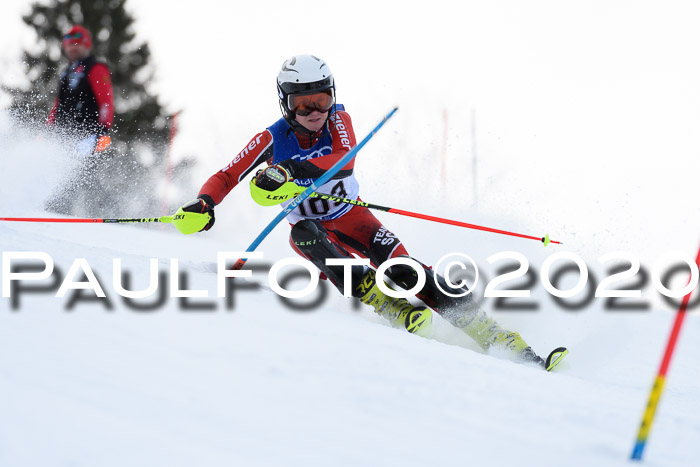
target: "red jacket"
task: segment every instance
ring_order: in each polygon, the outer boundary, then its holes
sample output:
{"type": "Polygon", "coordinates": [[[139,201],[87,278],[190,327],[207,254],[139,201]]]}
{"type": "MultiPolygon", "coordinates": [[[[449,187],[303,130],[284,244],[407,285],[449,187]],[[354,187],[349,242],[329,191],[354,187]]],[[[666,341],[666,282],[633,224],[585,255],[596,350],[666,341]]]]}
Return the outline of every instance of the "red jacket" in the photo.
{"type": "MultiPolygon", "coordinates": [[[[200,189],[199,197],[205,197],[205,201],[213,201],[215,205],[220,203],[224,198],[238,183],[263,162],[272,163],[273,151],[272,135],[268,129],[254,136],[243,150],[234,157],[229,164],[220,171],[211,176],[200,189]]],[[[330,132],[332,140],[332,153],[297,163],[302,175],[296,178],[317,178],[330,168],[352,148],[356,145],[356,141],[350,116],[345,111],[338,111],[334,122],[329,118],[324,127],[330,132]]],[[[324,128],[314,135],[308,136],[295,133],[300,145],[306,149],[311,148],[317,141],[324,128]]],[[[354,170],[354,157],[342,170],[341,172],[354,170]]]]}
{"type": "Polygon", "coordinates": [[[92,55],[84,59],[70,64],[68,68],[62,73],[60,79],[59,94],[48,117],[48,124],[68,127],[75,130],[84,130],[93,134],[104,132],[112,127],[114,119],[114,108],[112,83],[110,71],[106,64],[99,62],[92,55]]]}

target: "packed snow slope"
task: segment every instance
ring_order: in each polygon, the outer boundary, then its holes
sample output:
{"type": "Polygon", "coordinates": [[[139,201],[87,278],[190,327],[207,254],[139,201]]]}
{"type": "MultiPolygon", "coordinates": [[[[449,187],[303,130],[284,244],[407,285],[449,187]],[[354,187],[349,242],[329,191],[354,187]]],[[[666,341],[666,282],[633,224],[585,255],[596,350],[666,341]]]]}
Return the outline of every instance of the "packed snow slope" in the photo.
{"type": "MultiPolygon", "coordinates": [[[[36,281],[22,280],[0,303],[0,466],[272,466],[440,465],[607,466],[626,465],[673,317],[672,309],[647,282],[642,289],[647,311],[612,311],[600,297],[586,301],[584,292],[566,301],[580,306],[567,310],[544,291],[538,274],[547,256],[565,250],[583,257],[598,282],[609,273],[596,260],[605,250],[627,249],[643,262],[663,252],[656,239],[643,236],[639,229],[654,230],[649,218],[638,224],[625,218],[610,226],[613,233],[627,227],[630,234],[623,246],[617,233],[607,235],[605,243],[576,239],[576,224],[591,230],[601,216],[613,221],[616,217],[599,204],[597,212],[581,212],[564,223],[532,209],[539,195],[526,183],[516,188],[524,197],[520,216],[486,212],[460,203],[459,186],[446,199],[437,193],[389,190],[368,161],[380,161],[381,139],[402,138],[396,128],[377,135],[358,160],[358,176],[371,202],[538,235],[548,233],[565,245],[543,248],[539,243],[383,214],[377,214],[404,242],[413,256],[431,265],[450,251],[472,255],[483,274],[477,293],[503,263],[489,264],[486,258],[502,250],[525,254],[536,277],[529,300],[537,309],[510,311],[496,309],[493,298],[482,303],[503,325],[520,332],[541,356],[563,344],[572,352],[558,372],[550,373],[480,352],[468,338],[437,317],[433,339],[420,338],[392,328],[367,307],[356,307],[327,286],[328,296],[309,311],[292,310],[265,286],[253,290],[245,280],[230,293],[234,302],[217,298],[217,275],[212,266],[218,252],[243,250],[277,210],[253,206],[243,186],[217,208],[217,224],[211,232],[184,237],[167,224],[161,228],[98,224],[0,223],[2,254],[40,252],[50,256],[56,266],[51,277],[36,281]],[[155,259],[161,272],[157,296],[126,301],[116,291],[113,266],[116,258],[131,278],[128,290],[144,290],[149,284],[149,259],[155,259]],[[56,297],[59,286],[89,279],[69,276],[72,264],[88,265],[107,298],[97,299],[93,290],[68,290],[64,297],[56,297]],[[207,298],[171,298],[172,277],[180,277],[179,288],[208,294],[207,298]],[[183,277],[170,270],[174,258],[183,277]]],[[[700,457],[700,384],[697,359],[700,323],[696,314],[688,315],[644,458],[648,466],[689,466],[700,457]]],[[[55,143],[5,124],[0,133],[3,152],[0,179],[3,216],[46,216],[42,204],[61,182],[60,168],[70,166],[71,153],[55,143]]],[[[293,255],[287,243],[288,225],[280,225],[260,247],[269,263],[293,255]]],[[[693,240],[676,245],[686,257],[694,258],[693,240]]],[[[562,278],[560,289],[571,288],[577,279],[573,273],[562,278]]],[[[266,271],[254,274],[252,282],[268,286],[266,271]]],[[[305,277],[290,282],[289,289],[303,289],[305,277]]],[[[669,282],[684,282],[686,271],[669,282]]],[[[682,238],[697,238],[697,228],[682,238]]],[[[617,284],[633,288],[634,280],[617,284]]],[[[3,285],[9,271],[3,266],[3,285]]]]}

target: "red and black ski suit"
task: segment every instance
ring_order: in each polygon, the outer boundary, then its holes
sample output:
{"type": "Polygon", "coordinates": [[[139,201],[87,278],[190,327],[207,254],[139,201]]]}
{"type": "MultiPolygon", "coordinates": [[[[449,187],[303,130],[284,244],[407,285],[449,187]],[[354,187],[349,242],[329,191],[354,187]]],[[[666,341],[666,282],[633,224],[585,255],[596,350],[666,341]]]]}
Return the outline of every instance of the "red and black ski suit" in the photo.
{"type": "MultiPolygon", "coordinates": [[[[331,114],[323,128],[311,136],[294,132],[285,120],[281,119],[269,128],[253,137],[245,148],[224,168],[209,178],[200,191],[199,197],[213,205],[219,204],[230,191],[247,175],[262,163],[272,164],[291,158],[297,162],[295,179],[317,179],[357,144],[350,116],[342,109],[331,114]],[[297,143],[301,154],[295,154],[297,146],[288,142],[297,143]]],[[[353,253],[368,259],[374,267],[393,257],[408,254],[399,239],[394,235],[365,207],[331,202],[325,211],[322,206],[313,204],[326,200],[310,199],[305,207],[297,208],[288,217],[293,226],[308,218],[318,222],[325,232],[326,238],[344,254],[353,253]]],[[[344,191],[339,192],[342,196],[357,199],[349,179],[354,183],[354,158],[330,181],[328,186],[343,187],[342,181],[346,179],[344,191]]],[[[289,243],[297,253],[313,261],[308,251],[302,251],[294,242],[294,229],[289,243]]],[[[329,194],[339,194],[328,189],[329,194]]],[[[323,192],[325,185],[317,191],[323,192]]]]}
{"type": "Polygon", "coordinates": [[[48,117],[48,124],[71,130],[80,136],[97,135],[105,135],[114,123],[114,107],[112,83],[109,67],[104,63],[98,62],[93,54],[83,59],[72,63],[60,74],[58,95],[48,117]]]}
{"type": "MultiPolygon", "coordinates": [[[[357,144],[350,117],[339,104],[338,111],[332,112],[323,128],[312,136],[294,132],[285,120],[281,119],[251,139],[249,143],[228,165],[208,179],[197,196],[212,206],[219,204],[230,191],[247,175],[264,162],[271,166],[292,158],[295,162],[295,182],[305,187],[331,167],[357,144]]],[[[332,257],[348,257],[350,253],[369,259],[371,264],[375,268],[390,258],[409,255],[400,240],[391,232],[365,207],[339,203],[318,204],[322,200],[311,198],[287,217],[293,225],[289,243],[297,253],[311,261],[342,291],[343,267],[325,265],[325,259],[332,257]]],[[[441,292],[435,285],[439,281],[445,291],[449,288],[442,277],[424,265],[427,279],[424,287],[416,296],[451,321],[451,310],[463,308],[465,303],[471,301],[471,294],[465,297],[454,299],[441,292]]],[[[359,186],[354,178],[354,158],[330,180],[316,191],[351,199],[358,199],[359,186]]],[[[387,269],[386,274],[399,286],[409,290],[415,285],[417,275],[410,267],[399,264],[387,269]]],[[[353,283],[356,277],[353,269],[353,283]]]]}

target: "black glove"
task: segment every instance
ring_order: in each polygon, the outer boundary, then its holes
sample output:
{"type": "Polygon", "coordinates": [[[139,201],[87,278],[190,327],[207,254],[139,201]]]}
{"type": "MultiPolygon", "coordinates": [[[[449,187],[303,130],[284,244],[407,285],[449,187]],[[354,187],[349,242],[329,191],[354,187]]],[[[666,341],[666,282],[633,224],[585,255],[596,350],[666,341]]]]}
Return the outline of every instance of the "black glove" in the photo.
{"type": "Polygon", "coordinates": [[[287,169],[280,164],[276,165],[272,165],[258,171],[255,176],[255,185],[259,188],[269,191],[274,191],[281,187],[285,183],[292,180],[293,178],[287,169]]]}
{"type": "Polygon", "coordinates": [[[208,231],[215,223],[214,208],[214,203],[210,196],[202,195],[194,200],[182,206],[182,210],[186,212],[201,213],[199,214],[208,213],[211,218],[209,222],[200,230],[208,231]]]}
{"type": "Polygon", "coordinates": [[[281,162],[277,165],[287,171],[291,179],[299,179],[301,174],[301,169],[299,166],[299,162],[293,159],[288,159],[281,162]]]}

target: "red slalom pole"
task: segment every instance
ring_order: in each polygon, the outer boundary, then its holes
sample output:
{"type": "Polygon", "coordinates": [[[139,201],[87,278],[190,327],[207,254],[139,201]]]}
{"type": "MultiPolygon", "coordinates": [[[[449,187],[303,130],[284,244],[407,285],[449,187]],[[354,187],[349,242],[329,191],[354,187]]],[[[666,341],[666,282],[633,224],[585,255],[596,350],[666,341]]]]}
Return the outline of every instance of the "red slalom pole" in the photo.
{"type": "Polygon", "coordinates": [[[481,226],[464,222],[458,221],[397,209],[364,202],[359,200],[353,200],[320,193],[313,193],[311,197],[360,206],[367,208],[431,221],[441,223],[478,230],[528,239],[540,241],[546,246],[551,243],[558,244],[562,243],[558,241],[550,240],[548,235],[541,237],[526,235],[518,233],[481,226]]]}
{"type": "MultiPolygon", "coordinates": [[[[631,460],[641,461],[643,452],[645,447],[658,404],[662,394],[665,383],[666,376],[685,316],[686,312],[693,290],[684,296],[680,307],[676,315],[659,370],[652,387],[646,409],[643,416],[641,424],[631,457],[631,460]]],[[[696,265],[700,268],[700,248],[695,261],[696,265]]]]}

